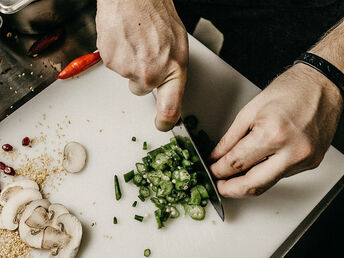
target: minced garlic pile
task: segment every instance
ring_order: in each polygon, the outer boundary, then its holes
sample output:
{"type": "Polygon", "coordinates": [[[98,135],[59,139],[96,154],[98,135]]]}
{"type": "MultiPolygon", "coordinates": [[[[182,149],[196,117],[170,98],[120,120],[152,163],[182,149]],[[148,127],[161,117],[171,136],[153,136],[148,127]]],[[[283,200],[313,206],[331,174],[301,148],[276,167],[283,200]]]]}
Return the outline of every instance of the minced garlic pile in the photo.
{"type": "Polygon", "coordinates": [[[25,244],[20,238],[18,231],[0,230],[0,258],[19,258],[30,257],[30,247],[25,244]]]}

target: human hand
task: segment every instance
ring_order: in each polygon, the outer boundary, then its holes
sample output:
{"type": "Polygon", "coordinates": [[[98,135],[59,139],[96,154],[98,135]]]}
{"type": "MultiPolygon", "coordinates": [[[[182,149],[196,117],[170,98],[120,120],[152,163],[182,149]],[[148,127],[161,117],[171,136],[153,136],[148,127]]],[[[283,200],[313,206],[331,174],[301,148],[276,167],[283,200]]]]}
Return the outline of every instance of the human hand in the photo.
{"type": "Polygon", "coordinates": [[[265,191],[281,179],[318,166],[322,160],[333,138],[343,106],[343,101],[339,89],[320,73],[304,64],[297,64],[278,77],[264,90],[251,101],[242,109],[229,129],[211,154],[211,158],[216,161],[211,167],[211,171],[219,180],[217,184],[220,194],[226,197],[239,198],[254,195],[259,195],[265,191]],[[243,176],[232,177],[242,171],[248,171],[243,176]]]}
{"type": "Polygon", "coordinates": [[[187,75],[186,75],[188,60],[188,42],[186,30],[177,13],[171,0],[98,0],[98,7],[96,21],[98,37],[97,44],[101,56],[106,66],[129,80],[129,87],[132,93],[139,95],[145,95],[157,87],[157,114],[155,122],[157,129],[164,131],[171,129],[180,117],[182,100],[187,75]]]}

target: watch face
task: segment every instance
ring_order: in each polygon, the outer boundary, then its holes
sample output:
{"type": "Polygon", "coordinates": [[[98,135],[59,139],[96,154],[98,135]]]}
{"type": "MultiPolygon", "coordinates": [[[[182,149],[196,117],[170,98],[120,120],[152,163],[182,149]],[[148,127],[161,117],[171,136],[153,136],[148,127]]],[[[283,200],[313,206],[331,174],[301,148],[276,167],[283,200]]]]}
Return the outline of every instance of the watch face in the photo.
{"type": "Polygon", "coordinates": [[[20,10],[35,0],[0,0],[0,12],[6,14],[12,14],[19,11],[20,10]]]}

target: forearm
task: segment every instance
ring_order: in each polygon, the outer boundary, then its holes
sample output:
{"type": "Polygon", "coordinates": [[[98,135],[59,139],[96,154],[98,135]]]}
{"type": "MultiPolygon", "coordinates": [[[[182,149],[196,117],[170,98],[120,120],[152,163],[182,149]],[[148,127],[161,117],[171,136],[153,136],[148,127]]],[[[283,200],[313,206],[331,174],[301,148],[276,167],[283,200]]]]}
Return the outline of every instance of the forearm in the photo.
{"type": "MultiPolygon", "coordinates": [[[[326,33],[319,42],[312,47],[309,52],[317,55],[321,57],[329,62],[335,66],[344,74],[344,19],[326,33]]],[[[322,88],[323,94],[327,95],[330,106],[336,107],[337,111],[341,113],[343,110],[343,96],[340,91],[338,87],[332,83],[329,79],[319,72],[312,68],[304,64],[297,64],[297,66],[301,66],[303,69],[297,69],[297,75],[303,77],[311,81],[318,86],[322,88]]]]}
{"type": "Polygon", "coordinates": [[[327,33],[324,36],[309,52],[313,53],[323,58],[335,66],[344,73],[344,19],[343,19],[327,33]]]}

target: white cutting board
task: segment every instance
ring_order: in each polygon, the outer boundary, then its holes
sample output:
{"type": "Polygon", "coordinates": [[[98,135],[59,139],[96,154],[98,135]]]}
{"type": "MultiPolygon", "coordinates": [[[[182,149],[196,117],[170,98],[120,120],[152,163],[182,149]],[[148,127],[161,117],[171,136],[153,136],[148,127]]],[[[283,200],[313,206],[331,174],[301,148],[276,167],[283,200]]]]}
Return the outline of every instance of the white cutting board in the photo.
{"type": "MultiPolygon", "coordinates": [[[[172,134],[159,132],[154,128],[155,104],[152,96],[139,97],[131,95],[127,86],[127,80],[108,70],[101,64],[74,79],[56,82],[0,123],[0,145],[7,142],[16,143],[21,152],[34,156],[44,151],[44,146],[53,155],[53,148],[63,148],[64,143],[73,140],[84,144],[88,152],[88,161],[86,169],[82,173],[66,175],[58,189],[50,189],[52,202],[60,202],[70,209],[82,222],[84,233],[79,257],[143,257],[143,250],[149,247],[152,251],[151,257],[183,257],[187,258],[216,257],[266,257],[272,254],[320,200],[344,174],[344,156],[331,147],[324,160],[318,169],[283,180],[263,195],[257,198],[224,201],[226,219],[223,223],[211,205],[207,207],[206,220],[199,222],[183,216],[176,220],[171,220],[163,230],[157,230],[153,213],[154,208],[150,201],[143,203],[139,200],[136,209],[131,206],[137,195],[137,188],[132,184],[125,184],[122,179],[122,174],[134,168],[134,164],[147,153],[142,150],[142,142],[146,140],[150,149],[156,148],[168,141],[172,134]],[[41,132],[49,137],[46,145],[41,144],[31,149],[20,148],[20,139],[25,136],[39,136],[41,132]],[[114,199],[113,177],[114,173],[119,174],[123,197],[119,202],[114,199]],[[72,121],[68,128],[64,125],[63,134],[67,135],[59,140],[56,135],[56,124],[68,120],[72,121]],[[151,214],[141,223],[133,220],[134,214],[144,215],[151,214]],[[113,216],[118,217],[118,225],[112,225],[113,216]],[[138,142],[131,142],[131,136],[137,136],[138,142]],[[46,120],[42,119],[42,114],[46,114],[46,120]],[[43,126],[36,126],[38,122],[42,122],[43,126]]],[[[189,81],[185,97],[184,114],[196,114],[200,120],[200,127],[206,130],[214,140],[218,140],[228,127],[241,107],[257,94],[260,90],[196,40],[190,37],[190,59],[189,81]]],[[[34,251],[33,256],[45,257],[46,253],[34,251]]]]}

